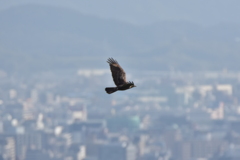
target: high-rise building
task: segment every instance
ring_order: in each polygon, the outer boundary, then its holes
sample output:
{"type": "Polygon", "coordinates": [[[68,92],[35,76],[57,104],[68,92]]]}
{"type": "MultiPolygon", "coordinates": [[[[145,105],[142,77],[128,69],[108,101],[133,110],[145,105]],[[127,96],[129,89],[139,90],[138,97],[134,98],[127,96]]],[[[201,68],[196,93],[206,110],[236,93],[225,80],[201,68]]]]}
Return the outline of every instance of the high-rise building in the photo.
{"type": "Polygon", "coordinates": [[[215,119],[213,120],[220,119],[224,119],[224,103],[221,102],[217,108],[212,110],[211,113],[211,119],[215,119]]]}
{"type": "Polygon", "coordinates": [[[4,155],[5,159],[10,160],[16,160],[15,144],[15,140],[14,137],[6,137],[5,154],[4,152],[4,155]]]}
{"type": "Polygon", "coordinates": [[[29,99],[23,103],[23,118],[26,120],[30,120],[35,119],[35,109],[32,101],[30,100],[32,99],[29,99]]]}
{"type": "Polygon", "coordinates": [[[86,146],[83,146],[83,145],[78,148],[80,149],[77,156],[77,160],[85,160],[86,156],[86,146]]]}
{"type": "Polygon", "coordinates": [[[26,155],[25,160],[49,160],[49,156],[48,158],[47,154],[45,154],[39,150],[34,150],[28,149],[26,153],[26,155]]]}
{"type": "Polygon", "coordinates": [[[123,142],[124,143],[113,143],[101,144],[99,147],[98,159],[101,160],[136,160],[137,154],[137,150],[135,146],[134,145],[123,142]]]}
{"type": "Polygon", "coordinates": [[[187,141],[180,141],[176,142],[174,146],[172,151],[173,153],[173,157],[180,160],[191,160],[191,143],[187,141]]]}
{"type": "Polygon", "coordinates": [[[29,149],[34,149],[38,150],[42,149],[42,143],[43,141],[42,134],[38,132],[31,132],[33,133],[17,134],[15,138],[16,142],[16,151],[17,157],[21,158],[20,159],[25,157],[26,155],[26,151],[29,149]]]}

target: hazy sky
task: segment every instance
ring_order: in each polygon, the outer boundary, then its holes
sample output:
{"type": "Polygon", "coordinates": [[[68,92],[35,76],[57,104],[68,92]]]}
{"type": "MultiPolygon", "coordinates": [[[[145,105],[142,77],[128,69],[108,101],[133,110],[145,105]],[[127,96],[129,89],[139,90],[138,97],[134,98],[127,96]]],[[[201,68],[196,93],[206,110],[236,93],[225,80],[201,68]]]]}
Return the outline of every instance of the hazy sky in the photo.
{"type": "Polygon", "coordinates": [[[120,56],[127,64],[138,56],[138,61],[134,64],[138,67],[153,69],[160,68],[167,70],[169,66],[186,70],[194,68],[201,70],[229,68],[232,69],[239,69],[238,61],[240,48],[237,40],[240,35],[240,0],[152,0],[148,1],[144,0],[66,0],[8,0],[0,0],[0,19],[4,22],[0,27],[0,53],[1,67],[10,71],[21,70],[20,68],[37,70],[53,68],[75,68],[79,67],[92,68],[98,65],[103,66],[106,58],[111,57],[122,60],[116,56],[120,56]],[[143,27],[126,24],[125,22],[138,25],[156,24],[143,27]],[[4,12],[1,11],[21,5],[21,7],[4,12]],[[193,23],[204,25],[214,25],[216,26],[204,27],[193,23]],[[36,4],[46,5],[56,7],[37,6],[36,4]],[[216,63],[212,63],[212,59],[216,59],[216,63]],[[48,56],[55,56],[54,60],[48,56]],[[132,59],[128,58],[131,53],[132,59]],[[26,6],[26,4],[35,4],[26,6]]]}
{"type": "Polygon", "coordinates": [[[6,9],[13,6],[27,4],[32,3],[44,4],[69,8],[76,10],[82,13],[89,14],[105,18],[117,19],[120,20],[135,24],[149,24],[157,22],[163,20],[184,20],[193,22],[198,23],[204,25],[213,25],[219,23],[223,23],[227,22],[234,23],[240,23],[240,0],[193,0],[153,0],[149,1],[143,0],[121,0],[123,1],[115,0],[80,0],[82,1],[76,0],[44,0],[40,1],[36,0],[13,0],[9,1],[3,0],[0,3],[0,10],[6,9]]]}

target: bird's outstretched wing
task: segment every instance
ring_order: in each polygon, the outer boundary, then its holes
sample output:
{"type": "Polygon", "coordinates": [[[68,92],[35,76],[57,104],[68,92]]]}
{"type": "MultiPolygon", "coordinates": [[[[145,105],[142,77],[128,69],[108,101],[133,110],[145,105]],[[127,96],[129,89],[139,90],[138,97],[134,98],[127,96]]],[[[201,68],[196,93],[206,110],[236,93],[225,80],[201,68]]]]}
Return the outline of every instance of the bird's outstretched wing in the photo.
{"type": "Polygon", "coordinates": [[[112,74],[113,80],[116,86],[120,86],[127,83],[126,80],[126,76],[124,71],[118,63],[117,61],[112,58],[109,58],[107,62],[109,63],[112,74]]]}

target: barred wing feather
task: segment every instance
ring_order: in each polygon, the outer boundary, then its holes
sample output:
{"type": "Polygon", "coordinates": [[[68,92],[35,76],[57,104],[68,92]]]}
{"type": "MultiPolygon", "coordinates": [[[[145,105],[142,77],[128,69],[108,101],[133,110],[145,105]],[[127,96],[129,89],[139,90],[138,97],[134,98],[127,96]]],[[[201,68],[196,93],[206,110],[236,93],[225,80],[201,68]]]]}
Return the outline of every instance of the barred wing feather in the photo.
{"type": "Polygon", "coordinates": [[[126,76],[125,72],[121,67],[117,61],[112,58],[109,58],[107,62],[109,63],[110,67],[110,69],[112,73],[113,80],[116,86],[120,86],[125,84],[127,83],[126,80],[126,76]]]}

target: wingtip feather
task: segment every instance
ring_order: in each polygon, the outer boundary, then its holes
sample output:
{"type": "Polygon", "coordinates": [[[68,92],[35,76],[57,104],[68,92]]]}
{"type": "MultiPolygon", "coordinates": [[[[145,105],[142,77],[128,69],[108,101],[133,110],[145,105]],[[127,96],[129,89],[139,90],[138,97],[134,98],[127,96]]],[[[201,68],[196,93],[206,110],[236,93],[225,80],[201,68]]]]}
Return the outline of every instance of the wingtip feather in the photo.
{"type": "Polygon", "coordinates": [[[111,57],[109,59],[108,57],[107,63],[112,64],[118,64],[118,62],[114,59],[111,57]]]}

